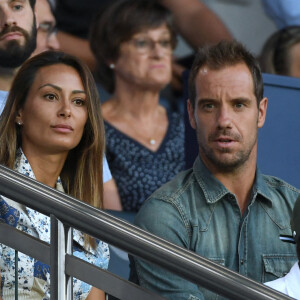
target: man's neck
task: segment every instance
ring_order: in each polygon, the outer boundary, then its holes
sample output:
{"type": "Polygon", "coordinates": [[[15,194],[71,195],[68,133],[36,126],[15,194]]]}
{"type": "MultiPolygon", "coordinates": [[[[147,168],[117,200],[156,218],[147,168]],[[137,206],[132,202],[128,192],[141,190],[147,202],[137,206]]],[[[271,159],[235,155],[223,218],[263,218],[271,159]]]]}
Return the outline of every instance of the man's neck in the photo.
{"type": "Polygon", "coordinates": [[[250,201],[251,193],[253,185],[255,179],[255,175],[256,171],[255,168],[250,168],[239,174],[222,174],[220,173],[216,175],[216,177],[229,191],[235,195],[242,214],[244,214],[245,211],[250,201]]]}
{"type": "Polygon", "coordinates": [[[13,81],[17,70],[16,68],[4,68],[0,67],[0,90],[9,91],[11,87],[13,81]]]}
{"type": "Polygon", "coordinates": [[[250,200],[252,188],[254,183],[256,171],[256,152],[254,156],[247,160],[243,165],[238,168],[234,170],[226,172],[216,168],[215,166],[212,166],[204,160],[203,161],[206,166],[215,177],[232,193],[236,196],[238,204],[242,215],[245,212],[250,200]]]}

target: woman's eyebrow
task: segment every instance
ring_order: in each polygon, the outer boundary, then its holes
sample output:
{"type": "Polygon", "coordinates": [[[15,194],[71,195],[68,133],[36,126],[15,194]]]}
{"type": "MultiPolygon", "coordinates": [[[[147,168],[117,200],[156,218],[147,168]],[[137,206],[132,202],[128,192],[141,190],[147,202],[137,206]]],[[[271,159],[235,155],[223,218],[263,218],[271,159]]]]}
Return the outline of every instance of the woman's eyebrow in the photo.
{"type": "MultiPolygon", "coordinates": [[[[62,91],[62,88],[56,85],[49,83],[47,83],[39,87],[39,90],[47,86],[49,86],[59,91],[62,91]]],[[[72,94],[76,94],[80,93],[85,94],[87,93],[83,90],[74,90],[73,89],[72,94]]]]}
{"type": "Polygon", "coordinates": [[[74,90],[73,89],[72,94],[76,94],[81,93],[85,94],[87,93],[83,90],[74,90]]]}
{"type": "Polygon", "coordinates": [[[43,88],[44,87],[49,86],[59,91],[62,91],[62,87],[61,89],[60,87],[50,83],[47,83],[39,87],[39,90],[43,88]]]}

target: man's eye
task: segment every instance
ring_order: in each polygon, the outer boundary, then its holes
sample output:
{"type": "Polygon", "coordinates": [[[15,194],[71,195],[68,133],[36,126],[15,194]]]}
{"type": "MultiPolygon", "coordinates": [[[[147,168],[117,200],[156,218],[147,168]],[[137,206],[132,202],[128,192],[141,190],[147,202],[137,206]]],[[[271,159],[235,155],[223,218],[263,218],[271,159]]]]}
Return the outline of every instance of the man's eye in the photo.
{"type": "Polygon", "coordinates": [[[81,99],[74,99],[72,102],[77,106],[81,106],[85,105],[85,100],[81,99]]]}
{"type": "Polygon", "coordinates": [[[21,5],[15,5],[12,7],[14,8],[12,9],[17,11],[22,9],[24,7],[21,5]]]}
{"type": "Polygon", "coordinates": [[[203,105],[203,108],[207,110],[210,110],[214,108],[214,104],[211,103],[207,103],[203,105]]]}
{"type": "Polygon", "coordinates": [[[244,104],[242,103],[236,103],[235,106],[237,108],[243,108],[244,106],[244,104]]]}
{"type": "Polygon", "coordinates": [[[44,32],[48,32],[47,33],[51,32],[52,28],[51,24],[47,23],[40,23],[38,29],[44,32]]]}

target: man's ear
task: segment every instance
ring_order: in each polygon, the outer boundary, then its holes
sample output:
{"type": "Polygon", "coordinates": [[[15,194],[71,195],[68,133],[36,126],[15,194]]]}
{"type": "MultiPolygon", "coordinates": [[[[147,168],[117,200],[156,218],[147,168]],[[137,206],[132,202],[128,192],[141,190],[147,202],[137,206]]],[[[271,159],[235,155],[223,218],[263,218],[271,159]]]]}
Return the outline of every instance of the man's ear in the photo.
{"type": "Polygon", "coordinates": [[[265,122],[267,109],[267,106],[268,100],[266,97],[262,99],[259,104],[258,111],[259,109],[258,120],[258,128],[264,127],[263,126],[265,122]]]}
{"type": "Polygon", "coordinates": [[[187,102],[187,107],[189,118],[190,124],[193,129],[196,129],[196,122],[194,114],[194,109],[192,104],[189,98],[187,102]]]}

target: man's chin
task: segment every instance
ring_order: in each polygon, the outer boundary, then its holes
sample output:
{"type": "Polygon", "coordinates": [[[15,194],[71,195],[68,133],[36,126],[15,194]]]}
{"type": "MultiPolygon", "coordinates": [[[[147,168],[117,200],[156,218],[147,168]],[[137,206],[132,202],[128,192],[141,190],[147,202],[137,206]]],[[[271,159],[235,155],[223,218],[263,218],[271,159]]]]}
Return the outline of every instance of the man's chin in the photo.
{"type": "Polygon", "coordinates": [[[19,30],[22,34],[19,38],[13,39],[3,43],[0,40],[0,67],[7,68],[15,68],[19,67],[30,57],[31,53],[35,50],[36,46],[36,37],[37,33],[36,24],[34,18],[32,28],[30,33],[26,33],[23,29],[23,32],[20,28],[19,30]]]}
{"type": "Polygon", "coordinates": [[[1,47],[0,45],[0,48],[9,47],[9,44],[12,43],[16,43],[20,46],[24,46],[25,44],[25,37],[22,35],[17,35],[15,36],[9,36],[1,40],[0,39],[0,44],[4,44],[4,47],[1,47]]]}
{"type": "Polygon", "coordinates": [[[29,58],[35,47],[35,44],[29,45],[24,45],[24,42],[20,43],[20,41],[16,40],[11,40],[6,45],[5,49],[2,48],[4,47],[0,47],[0,66],[6,68],[16,68],[20,66],[29,58]]]}
{"type": "Polygon", "coordinates": [[[212,166],[218,170],[218,171],[227,173],[228,172],[232,172],[236,170],[245,163],[245,159],[242,157],[238,157],[232,153],[225,152],[225,153],[212,154],[206,155],[205,161],[206,160],[207,160],[211,166],[212,166]]]}

